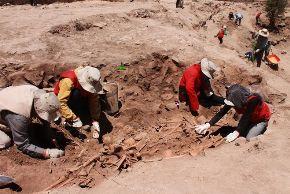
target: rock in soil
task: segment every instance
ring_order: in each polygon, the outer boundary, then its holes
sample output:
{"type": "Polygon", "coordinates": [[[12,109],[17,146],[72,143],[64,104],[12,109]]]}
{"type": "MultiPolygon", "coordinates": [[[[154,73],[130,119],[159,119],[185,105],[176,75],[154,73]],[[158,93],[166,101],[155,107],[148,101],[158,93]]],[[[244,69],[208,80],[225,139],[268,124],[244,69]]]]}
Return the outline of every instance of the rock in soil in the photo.
{"type": "Polygon", "coordinates": [[[139,141],[146,138],[148,134],[149,133],[143,132],[142,132],[138,134],[134,137],[134,140],[139,141]]]}
{"type": "Polygon", "coordinates": [[[126,147],[129,147],[135,144],[136,142],[133,138],[129,138],[127,139],[123,142],[126,147]]]}

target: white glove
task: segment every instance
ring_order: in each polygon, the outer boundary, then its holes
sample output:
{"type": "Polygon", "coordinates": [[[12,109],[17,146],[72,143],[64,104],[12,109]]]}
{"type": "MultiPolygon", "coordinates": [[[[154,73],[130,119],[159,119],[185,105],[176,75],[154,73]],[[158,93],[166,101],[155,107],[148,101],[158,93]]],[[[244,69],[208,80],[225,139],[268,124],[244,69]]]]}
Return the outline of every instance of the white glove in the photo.
{"type": "Polygon", "coordinates": [[[47,158],[58,158],[64,155],[64,151],[63,150],[55,149],[46,149],[45,152],[44,157],[47,158]]]}
{"type": "Polygon", "coordinates": [[[199,134],[205,134],[210,127],[210,124],[208,123],[204,123],[206,124],[198,125],[196,126],[195,131],[199,134]]]}
{"type": "Polygon", "coordinates": [[[91,129],[93,133],[93,137],[94,139],[98,139],[100,134],[100,131],[99,122],[95,121],[92,123],[92,125],[91,129]]]}
{"type": "Polygon", "coordinates": [[[231,142],[238,138],[239,136],[239,132],[237,131],[235,131],[226,136],[226,142],[231,142]]]}
{"type": "Polygon", "coordinates": [[[81,118],[76,118],[78,119],[73,120],[72,125],[72,127],[77,128],[79,128],[83,126],[83,124],[81,120],[79,119],[81,118]]]}

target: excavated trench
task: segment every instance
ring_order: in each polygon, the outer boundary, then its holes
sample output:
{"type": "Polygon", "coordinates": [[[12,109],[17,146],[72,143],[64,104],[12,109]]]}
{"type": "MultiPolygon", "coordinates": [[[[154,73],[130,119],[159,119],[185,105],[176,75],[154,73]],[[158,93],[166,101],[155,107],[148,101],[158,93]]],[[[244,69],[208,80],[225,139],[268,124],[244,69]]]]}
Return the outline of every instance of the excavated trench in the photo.
{"type": "MultiPolygon", "coordinates": [[[[29,168],[41,172],[37,174],[29,174],[29,177],[40,179],[46,177],[45,181],[42,186],[32,187],[29,183],[21,182],[26,185],[26,191],[40,191],[67,173],[72,180],[65,184],[83,184],[90,187],[98,183],[108,176],[114,174],[116,170],[128,169],[133,164],[140,161],[158,160],[183,155],[190,155],[195,156],[202,153],[208,148],[213,148],[223,143],[224,132],[233,128],[229,127],[213,127],[211,132],[204,136],[196,134],[193,129],[194,125],[202,123],[208,120],[218,111],[219,107],[200,108],[198,117],[191,116],[184,104],[176,105],[178,98],[178,83],[186,65],[173,60],[169,57],[156,52],[144,59],[139,59],[123,66],[122,70],[118,70],[118,64],[102,64],[98,66],[105,81],[119,83],[119,99],[122,104],[120,111],[117,115],[111,116],[103,114],[101,125],[103,132],[103,137],[99,144],[92,138],[92,134],[84,130],[80,130],[83,136],[76,135],[75,141],[80,143],[80,147],[71,144],[65,145],[66,155],[61,159],[54,162],[35,160],[18,152],[15,147],[10,148],[10,152],[1,152],[0,156],[8,162],[0,167],[0,171],[12,173],[11,169],[29,168]],[[95,155],[99,156],[89,167],[69,174],[68,169],[79,167],[95,155]]],[[[27,83],[34,84],[41,88],[52,87],[60,72],[73,67],[72,65],[53,65],[41,64],[33,68],[17,64],[1,64],[0,72],[3,76],[0,81],[1,86],[16,85],[27,83]]],[[[222,67],[222,71],[212,84],[216,93],[225,96],[225,85],[232,83],[240,83],[262,93],[269,103],[279,103],[284,95],[274,96],[268,90],[261,77],[257,74],[251,74],[245,70],[230,66],[222,61],[215,61],[222,67]]],[[[234,112],[230,112],[218,125],[235,126],[236,122],[233,118],[234,112]]],[[[63,140],[57,143],[62,144],[63,140]]]]}

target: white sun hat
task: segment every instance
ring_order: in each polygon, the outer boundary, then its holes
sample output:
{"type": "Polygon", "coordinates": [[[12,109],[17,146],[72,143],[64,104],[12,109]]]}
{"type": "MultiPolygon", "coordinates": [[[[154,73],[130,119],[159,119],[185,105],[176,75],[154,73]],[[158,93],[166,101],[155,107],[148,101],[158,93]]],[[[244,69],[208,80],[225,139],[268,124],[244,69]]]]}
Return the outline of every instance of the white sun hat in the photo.
{"type": "Polygon", "coordinates": [[[266,37],[270,36],[269,35],[269,31],[268,30],[264,28],[265,29],[259,30],[258,34],[261,36],[266,37]]]}
{"type": "Polygon", "coordinates": [[[76,75],[79,82],[83,89],[91,93],[96,94],[96,93],[101,94],[103,93],[103,88],[101,82],[101,76],[100,71],[96,68],[89,66],[85,66],[87,67],[81,67],[75,70],[76,75]]]}
{"type": "Polygon", "coordinates": [[[59,109],[60,107],[60,103],[58,99],[54,93],[47,93],[43,90],[39,90],[41,89],[34,91],[34,107],[35,111],[40,118],[49,122],[51,122],[60,117],[59,109]]]}
{"type": "Polygon", "coordinates": [[[213,79],[213,75],[215,72],[220,70],[218,66],[211,61],[210,62],[207,58],[203,58],[201,61],[201,70],[208,78],[213,79]]]}

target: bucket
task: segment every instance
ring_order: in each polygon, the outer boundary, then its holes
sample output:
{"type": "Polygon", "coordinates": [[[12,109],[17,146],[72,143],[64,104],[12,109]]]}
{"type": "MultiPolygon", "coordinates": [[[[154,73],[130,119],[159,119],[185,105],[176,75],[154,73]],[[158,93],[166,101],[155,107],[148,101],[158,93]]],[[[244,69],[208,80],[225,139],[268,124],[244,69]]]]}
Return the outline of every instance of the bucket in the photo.
{"type": "Polygon", "coordinates": [[[112,83],[107,82],[103,83],[103,87],[106,92],[102,95],[101,100],[103,101],[104,111],[110,115],[112,115],[118,112],[119,111],[118,96],[118,86],[116,83],[112,83]]]}
{"type": "Polygon", "coordinates": [[[270,54],[272,55],[268,55],[267,58],[268,61],[273,64],[278,64],[280,62],[280,58],[276,55],[274,54],[270,54]]]}

